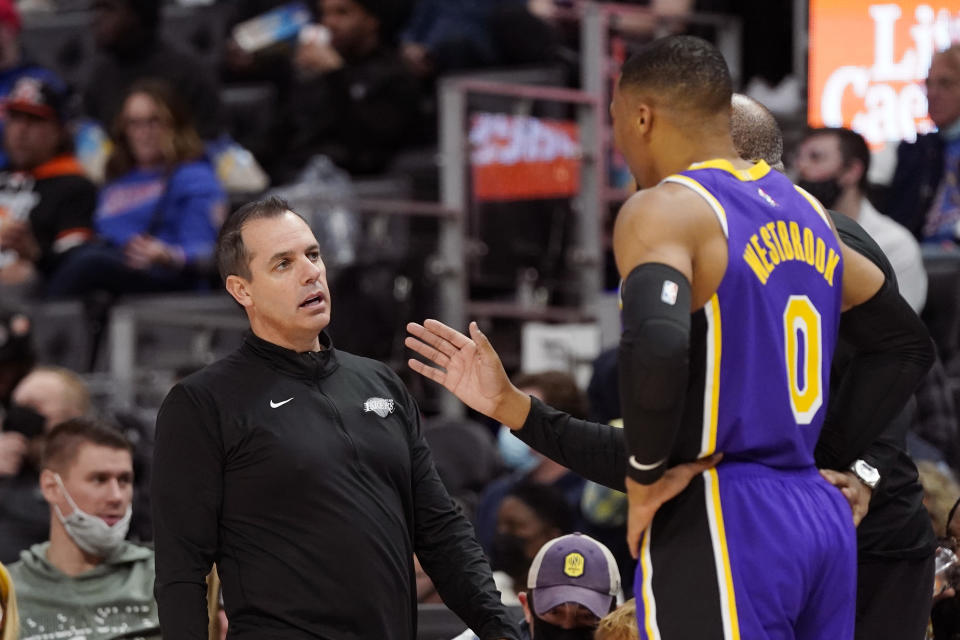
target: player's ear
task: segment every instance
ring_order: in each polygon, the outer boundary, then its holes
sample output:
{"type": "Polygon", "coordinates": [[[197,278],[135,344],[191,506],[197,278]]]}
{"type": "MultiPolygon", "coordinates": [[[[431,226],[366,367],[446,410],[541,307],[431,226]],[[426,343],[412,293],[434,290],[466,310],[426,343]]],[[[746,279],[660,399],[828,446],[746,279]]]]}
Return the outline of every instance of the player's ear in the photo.
{"type": "Polygon", "coordinates": [[[653,119],[653,112],[649,105],[640,102],[635,108],[634,115],[634,123],[635,133],[640,136],[647,135],[652,127],[653,119]]]}

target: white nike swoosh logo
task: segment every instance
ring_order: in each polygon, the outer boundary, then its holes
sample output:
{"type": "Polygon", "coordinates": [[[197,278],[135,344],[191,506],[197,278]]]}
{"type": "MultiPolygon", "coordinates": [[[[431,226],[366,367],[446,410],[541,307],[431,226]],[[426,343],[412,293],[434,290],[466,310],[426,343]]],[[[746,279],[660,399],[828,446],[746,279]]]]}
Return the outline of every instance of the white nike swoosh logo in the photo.
{"type": "Polygon", "coordinates": [[[280,402],[275,402],[271,400],[269,403],[271,408],[277,408],[284,405],[295,399],[292,397],[280,402]]]}

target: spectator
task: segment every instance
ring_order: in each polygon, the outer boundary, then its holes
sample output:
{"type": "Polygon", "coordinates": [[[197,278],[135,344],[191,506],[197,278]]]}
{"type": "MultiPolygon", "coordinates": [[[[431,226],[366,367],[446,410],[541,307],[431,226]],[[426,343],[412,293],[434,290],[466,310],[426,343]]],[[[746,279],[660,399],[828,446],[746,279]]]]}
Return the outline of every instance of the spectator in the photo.
{"type": "MultiPolygon", "coordinates": [[[[523,482],[552,486],[561,491],[576,515],[575,524],[580,525],[579,508],[585,481],[561,465],[535,452],[521,442],[505,427],[501,426],[498,436],[501,451],[509,465],[512,460],[517,471],[491,483],[484,493],[477,508],[475,523],[478,540],[489,554],[492,549],[493,538],[497,528],[497,516],[502,500],[514,486],[523,482]]],[[[551,406],[562,406],[569,414],[584,418],[587,412],[585,394],[577,387],[576,382],[570,374],[558,370],[532,374],[521,374],[515,377],[515,384],[526,393],[543,400],[551,406]]]]}
{"type": "Polygon", "coordinates": [[[219,93],[213,70],[209,68],[194,54],[164,41],[160,34],[162,0],[94,0],[93,33],[99,53],[85,82],[83,100],[86,113],[106,125],[115,121],[132,86],[143,78],[162,78],[181,93],[196,121],[198,131],[204,140],[215,139],[221,132],[219,93]]]}
{"type": "Polygon", "coordinates": [[[96,187],[85,175],[72,150],[72,141],[67,126],[66,102],[67,94],[56,85],[34,77],[23,77],[16,83],[5,103],[6,121],[3,133],[4,148],[11,171],[0,174],[0,261],[0,284],[5,295],[12,295],[17,289],[23,295],[40,274],[48,276],[71,250],[88,241],[93,234],[92,221],[97,195],[96,187]]]}
{"type": "Polygon", "coordinates": [[[37,491],[40,473],[40,454],[43,442],[43,435],[62,422],[89,414],[90,408],[90,395],[82,379],[71,371],[56,367],[37,367],[24,377],[13,391],[11,407],[2,424],[3,429],[0,433],[0,562],[13,562],[23,550],[47,538],[49,525],[49,508],[37,491]]]}
{"type": "Polygon", "coordinates": [[[897,152],[897,163],[889,191],[886,213],[909,229],[916,237],[926,242],[955,244],[960,236],[960,131],[960,43],[955,45],[934,55],[926,81],[929,116],[938,128],[936,132],[920,135],[914,143],[900,143],[897,152]]]}
{"type": "Polygon", "coordinates": [[[292,90],[289,110],[281,125],[277,147],[284,155],[273,159],[274,177],[279,182],[291,180],[313,155],[325,154],[337,165],[353,174],[370,174],[384,171],[394,153],[406,142],[409,132],[417,123],[420,99],[416,80],[406,68],[398,52],[390,43],[390,33],[396,23],[395,13],[374,0],[320,0],[322,23],[329,31],[329,42],[318,40],[301,43],[293,60],[299,77],[292,90]]]}
{"type": "Polygon", "coordinates": [[[542,547],[535,557],[528,576],[528,591],[521,596],[525,620],[531,631],[531,639],[546,640],[558,637],[571,637],[592,638],[600,619],[615,609],[620,586],[619,571],[615,560],[607,548],[589,536],[576,533],[554,539],[542,547]],[[574,634],[564,630],[577,630],[574,634]]]}
{"type": "Polygon", "coordinates": [[[491,550],[491,566],[495,571],[494,578],[501,593],[504,604],[512,606],[519,603],[515,593],[522,588],[534,557],[541,547],[554,538],[574,532],[574,513],[559,490],[551,486],[521,482],[513,487],[501,502],[497,515],[497,527],[491,550]]]}
{"type": "Polygon", "coordinates": [[[9,574],[5,566],[0,563],[0,640],[17,640],[19,631],[19,616],[16,601],[15,591],[9,574]]]}
{"type": "MultiPolygon", "coordinates": [[[[613,556],[603,544],[584,534],[574,533],[550,540],[538,550],[527,577],[527,590],[518,595],[524,611],[524,621],[521,626],[521,634],[524,640],[592,640],[600,620],[614,610],[620,589],[619,569],[613,556]]],[[[477,636],[469,629],[453,640],[476,640],[477,636]]]]}
{"type": "Polygon", "coordinates": [[[632,598],[601,619],[594,636],[594,640],[638,640],[639,634],[637,623],[635,600],[632,598]]]}
{"type": "Polygon", "coordinates": [[[487,0],[420,0],[415,6],[410,20],[401,34],[403,59],[415,74],[424,77],[453,70],[464,69],[491,65],[497,59],[493,39],[489,31],[489,21],[492,9],[503,2],[487,0]]]}
{"type": "Polygon", "coordinates": [[[68,632],[57,637],[82,637],[88,640],[103,640],[121,637],[159,638],[159,627],[152,589],[155,572],[153,551],[124,541],[131,515],[133,478],[131,446],[120,434],[94,421],[75,419],[62,424],[50,431],[44,451],[40,487],[44,498],[49,505],[49,540],[24,551],[19,562],[11,565],[10,572],[17,590],[24,640],[45,638],[47,633],[68,632]]]}
{"type": "Polygon", "coordinates": [[[867,198],[867,176],[870,165],[870,152],[866,142],[860,134],[846,128],[821,128],[810,131],[801,142],[794,167],[799,179],[798,184],[820,200],[828,208],[833,209],[858,222],[878,244],[890,261],[896,273],[900,293],[919,315],[926,300],[927,278],[919,246],[912,234],[899,223],[877,211],[867,198]]]}
{"type": "Polygon", "coordinates": [[[204,158],[202,144],[185,108],[168,85],[160,81],[146,80],[134,85],[114,126],[115,147],[107,166],[108,181],[101,192],[95,216],[95,229],[105,243],[90,244],[75,251],[52,277],[47,290],[49,297],[78,295],[97,290],[121,293],[196,289],[206,281],[217,231],[226,212],[226,197],[211,166],[204,158]]]}
{"type": "MultiPolygon", "coordinates": [[[[20,34],[22,30],[22,22],[14,0],[0,0],[0,98],[6,98],[19,80],[24,77],[34,78],[63,90],[65,86],[54,72],[32,62],[24,52],[20,40],[20,34]]],[[[5,167],[7,163],[5,151],[0,151],[0,166],[5,167]]],[[[0,136],[6,121],[0,117],[0,136]]]]}

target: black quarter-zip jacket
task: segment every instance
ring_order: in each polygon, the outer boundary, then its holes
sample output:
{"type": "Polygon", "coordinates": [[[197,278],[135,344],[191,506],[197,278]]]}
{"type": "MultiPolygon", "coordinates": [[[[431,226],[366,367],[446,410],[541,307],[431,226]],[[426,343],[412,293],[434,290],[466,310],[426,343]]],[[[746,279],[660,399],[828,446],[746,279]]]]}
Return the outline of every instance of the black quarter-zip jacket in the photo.
{"type": "Polygon", "coordinates": [[[415,639],[416,605],[412,555],[415,551],[449,607],[483,638],[518,638],[492,581],[488,565],[468,520],[458,511],[440,481],[420,429],[418,409],[398,377],[384,364],[335,350],[324,333],[320,352],[296,353],[248,334],[238,351],[182,381],[171,390],[158,414],[152,491],[157,565],[156,595],[164,638],[207,638],[205,575],[216,561],[232,638],[415,639]]]}

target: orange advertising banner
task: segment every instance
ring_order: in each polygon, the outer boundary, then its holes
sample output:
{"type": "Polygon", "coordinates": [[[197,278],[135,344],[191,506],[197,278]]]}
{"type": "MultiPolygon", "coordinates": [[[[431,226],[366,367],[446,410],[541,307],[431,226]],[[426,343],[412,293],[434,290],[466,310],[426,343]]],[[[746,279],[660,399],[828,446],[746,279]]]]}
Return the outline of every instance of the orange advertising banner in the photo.
{"type": "Polygon", "coordinates": [[[914,141],[917,135],[931,131],[934,125],[927,117],[927,101],[923,84],[934,52],[947,48],[953,42],[960,41],[960,9],[956,0],[903,1],[894,3],[871,2],[864,0],[809,0],[809,40],[808,121],[811,126],[845,126],[860,132],[872,146],[878,146],[888,141],[903,140],[914,141]]]}
{"type": "Polygon", "coordinates": [[[570,197],[578,193],[580,185],[580,158],[582,154],[577,126],[574,122],[492,113],[477,113],[472,116],[470,134],[472,175],[474,196],[477,201],[505,201],[529,199],[570,197]]]}

